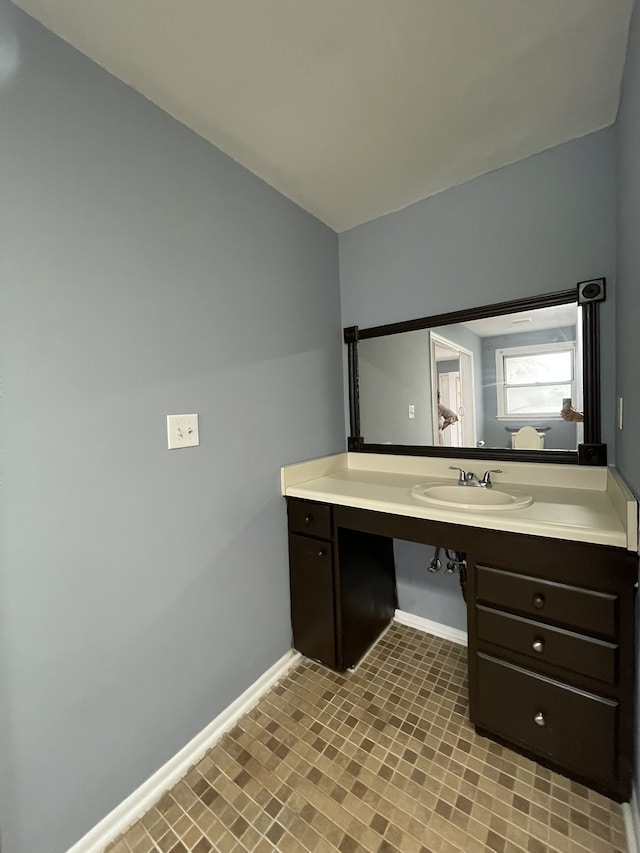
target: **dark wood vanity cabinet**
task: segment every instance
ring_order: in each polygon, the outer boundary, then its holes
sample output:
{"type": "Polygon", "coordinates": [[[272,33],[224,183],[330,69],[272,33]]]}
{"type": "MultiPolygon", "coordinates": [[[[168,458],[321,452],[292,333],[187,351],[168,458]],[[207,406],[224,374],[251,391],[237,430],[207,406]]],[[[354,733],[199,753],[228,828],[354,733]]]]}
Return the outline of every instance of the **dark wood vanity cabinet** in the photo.
{"type": "Polygon", "coordinates": [[[496,532],[494,545],[488,543],[469,558],[468,602],[470,718],[480,732],[494,736],[549,765],[617,799],[626,800],[630,795],[633,755],[634,614],[637,555],[623,549],[496,532]]]}
{"type": "Polygon", "coordinates": [[[332,506],[295,499],[288,499],[291,616],[294,648],[303,654],[332,668],[343,671],[356,664],[393,618],[396,605],[395,572],[393,557],[393,542],[387,538],[355,531],[334,528],[332,506]]]}
{"type": "Polygon", "coordinates": [[[333,547],[331,542],[290,533],[289,539],[290,569],[291,615],[294,647],[307,656],[333,668],[336,666],[336,628],[335,624],[333,547]]]}
{"type": "Polygon", "coordinates": [[[498,740],[618,800],[629,799],[633,764],[633,723],[635,652],[635,589],[638,565],[638,554],[618,548],[499,531],[289,498],[288,504],[292,626],[295,649],[339,671],[354,665],[392,619],[396,605],[393,538],[443,546],[467,554],[469,718],[480,733],[498,740]]]}

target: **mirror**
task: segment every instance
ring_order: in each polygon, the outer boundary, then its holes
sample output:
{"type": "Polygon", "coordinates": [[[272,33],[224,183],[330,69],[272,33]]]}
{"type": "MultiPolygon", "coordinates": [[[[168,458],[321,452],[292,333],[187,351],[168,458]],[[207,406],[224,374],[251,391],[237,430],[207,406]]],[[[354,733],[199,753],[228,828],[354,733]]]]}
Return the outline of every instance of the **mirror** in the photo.
{"type": "Polygon", "coordinates": [[[349,347],[351,430],[349,449],[370,452],[414,453],[428,455],[477,456],[485,458],[517,458],[523,461],[556,461],[606,465],[606,448],[600,444],[598,337],[598,303],[604,299],[604,279],[580,283],[575,290],[364,330],[352,326],[344,332],[349,347]]]}

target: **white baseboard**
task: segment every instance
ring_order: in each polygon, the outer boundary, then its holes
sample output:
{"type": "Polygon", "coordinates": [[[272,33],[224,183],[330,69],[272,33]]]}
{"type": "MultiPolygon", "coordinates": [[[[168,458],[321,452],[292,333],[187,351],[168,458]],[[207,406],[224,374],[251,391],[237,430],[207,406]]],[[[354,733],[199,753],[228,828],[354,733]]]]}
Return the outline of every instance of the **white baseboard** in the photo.
{"type": "Polygon", "coordinates": [[[224,733],[232,728],[240,717],[249,711],[265,693],[299,663],[302,655],[291,650],[284,655],[198,734],[67,851],[67,853],[102,853],[104,848],[141,816],[207,752],[224,733]]]}
{"type": "Polygon", "coordinates": [[[640,811],[637,792],[635,785],[632,790],[631,802],[627,803],[623,803],[622,808],[624,820],[627,841],[628,853],[640,853],[640,811]]]}
{"type": "Polygon", "coordinates": [[[467,632],[400,610],[396,610],[394,619],[399,623],[453,642],[461,645],[468,646],[467,632]]]}

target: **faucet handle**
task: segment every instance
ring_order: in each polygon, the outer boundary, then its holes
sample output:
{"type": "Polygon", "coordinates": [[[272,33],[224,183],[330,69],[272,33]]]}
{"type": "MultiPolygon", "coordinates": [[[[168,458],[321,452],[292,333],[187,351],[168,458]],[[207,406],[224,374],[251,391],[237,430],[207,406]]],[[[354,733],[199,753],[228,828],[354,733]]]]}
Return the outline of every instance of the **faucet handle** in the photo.
{"type": "Polygon", "coordinates": [[[490,474],[495,473],[503,473],[502,469],[491,469],[486,471],[485,471],[480,484],[490,488],[492,485],[490,474]]]}
{"type": "Polygon", "coordinates": [[[459,485],[466,483],[467,479],[467,474],[464,469],[456,466],[449,466],[449,470],[456,470],[460,472],[458,482],[459,485]]]}

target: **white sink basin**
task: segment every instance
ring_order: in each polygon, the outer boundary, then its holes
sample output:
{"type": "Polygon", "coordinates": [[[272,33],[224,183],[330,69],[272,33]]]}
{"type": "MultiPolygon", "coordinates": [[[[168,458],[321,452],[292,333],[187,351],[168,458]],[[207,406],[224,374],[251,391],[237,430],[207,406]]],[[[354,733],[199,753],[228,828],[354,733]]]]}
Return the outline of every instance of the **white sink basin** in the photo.
{"type": "Polygon", "coordinates": [[[443,508],[450,508],[481,511],[500,511],[521,509],[531,505],[534,497],[515,491],[507,491],[494,487],[487,489],[476,486],[418,484],[411,489],[411,496],[422,502],[443,508]]]}

